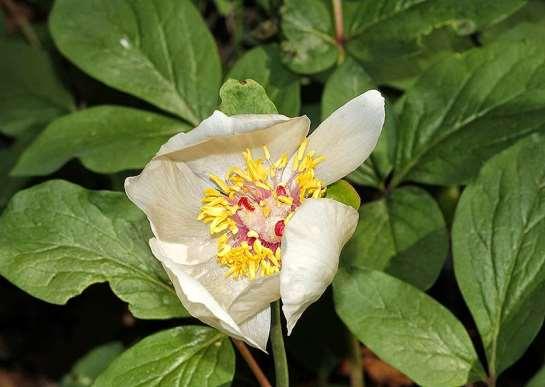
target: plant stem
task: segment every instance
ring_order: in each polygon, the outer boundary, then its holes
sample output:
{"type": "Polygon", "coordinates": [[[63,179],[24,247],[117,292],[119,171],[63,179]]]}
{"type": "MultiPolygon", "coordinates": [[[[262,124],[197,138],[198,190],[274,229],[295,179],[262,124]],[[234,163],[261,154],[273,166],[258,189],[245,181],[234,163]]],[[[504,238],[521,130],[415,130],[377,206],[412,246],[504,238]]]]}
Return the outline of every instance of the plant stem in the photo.
{"type": "Polygon", "coordinates": [[[282,329],[280,307],[280,300],[271,303],[271,310],[272,314],[271,319],[271,326],[270,337],[274,359],[275,369],[276,387],[289,387],[289,376],[287,360],[284,344],[282,329]]]}
{"type": "Polygon", "coordinates": [[[494,375],[490,375],[486,382],[489,387],[496,387],[496,377],[494,375]]]}
{"type": "Polygon", "coordinates": [[[344,26],[343,13],[342,4],[342,0],[332,0],[332,4],[334,17],[335,27],[335,41],[339,50],[339,57],[338,62],[343,64],[345,57],[345,52],[344,45],[345,41],[344,26]]]}
{"type": "Polygon", "coordinates": [[[41,48],[41,44],[34,30],[31,25],[26,18],[21,12],[16,4],[11,0],[0,0],[0,1],[11,15],[14,21],[21,31],[25,38],[31,46],[37,48],[41,48]]]}
{"type": "Polygon", "coordinates": [[[351,387],[365,387],[365,384],[363,372],[363,368],[361,352],[361,347],[359,341],[355,336],[348,332],[349,336],[350,346],[350,383],[351,387]]]}
{"type": "Polygon", "coordinates": [[[255,377],[261,387],[272,387],[269,381],[257,362],[244,342],[236,339],[232,338],[233,343],[241,355],[248,365],[255,377]]]}

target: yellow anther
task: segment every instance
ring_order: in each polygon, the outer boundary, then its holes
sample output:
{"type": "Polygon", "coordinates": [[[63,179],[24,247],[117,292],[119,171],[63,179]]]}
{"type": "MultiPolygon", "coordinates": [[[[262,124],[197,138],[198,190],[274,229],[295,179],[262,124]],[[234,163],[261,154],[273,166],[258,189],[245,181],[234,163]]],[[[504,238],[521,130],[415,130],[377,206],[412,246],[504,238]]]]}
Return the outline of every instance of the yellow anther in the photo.
{"type": "Polygon", "coordinates": [[[298,149],[297,154],[297,160],[300,161],[302,160],[306,149],[308,144],[308,139],[303,140],[303,141],[298,149]]]}
{"type": "Polygon", "coordinates": [[[277,197],[278,201],[284,204],[291,205],[293,204],[293,198],[286,196],[281,195],[277,197]]]}
{"type": "Polygon", "coordinates": [[[217,176],[215,175],[210,175],[209,177],[222,191],[226,193],[229,192],[229,189],[225,182],[217,176]]]}
{"type": "Polygon", "coordinates": [[[265,144],[263,147],[263,151],[266,159],[269,160],[270,160],[271,156],[267,146],[265,144]]]}
{"type": "MultiPolygon", "coordinates": [[[[217,238],[217,262],[226,268],[226,275],[233,278],[244,278],[253,279],[259,276],[273,275],[281,270],[281,249],[278,244],[273,248],[264,246],[257,231],[252,226],[246,235],[239,235],[239,222],[262,222],[278,209],[286,210],[286,205],[292,206],[295,201],[299,204],[308,198],[314,198],[324,196],[325,188],[320,180],[315,177],[314,169],[324,158],[316,155],[312,150],[308,150],[308,140],[305,140],[299,147],[294,157],[290,160],[287,154],[283,154],[276,160],[271,160],[271,155],[267,146],[262,146],[263,158],[254,158],[250,150],[246,149],[242,154],[245,165],[230,167],[223,179],[215,175],[210,175],[210,179],[218,188],[208,187],[203,192],[202,205],[196,218],[209,225],[210,233],[217,238]],[[291,161],[291,170],[294,175],[290,177],[298,189],[298,200],[293,199],[292,195],[276,195],[277,178],[291,161]],[[259,206],[255,206],[256,213],[246,207],[238,205],[240,199],[245,196],[251,199],[253,205],[259,201],[259,206]],[[262,189],[270,192],[266,199],[262,199],[262,189]],[[256,238],[250,246],[245,238],[256,238]],[[238,211],[246,211],[244,216],[236,217],[238,211]]],[[[284,220],[286,224],[293,216],[294,212],[289,208],[284,220]]],[[[245,231],[247,226],[254,223],[245,223],[245,231]]]]}

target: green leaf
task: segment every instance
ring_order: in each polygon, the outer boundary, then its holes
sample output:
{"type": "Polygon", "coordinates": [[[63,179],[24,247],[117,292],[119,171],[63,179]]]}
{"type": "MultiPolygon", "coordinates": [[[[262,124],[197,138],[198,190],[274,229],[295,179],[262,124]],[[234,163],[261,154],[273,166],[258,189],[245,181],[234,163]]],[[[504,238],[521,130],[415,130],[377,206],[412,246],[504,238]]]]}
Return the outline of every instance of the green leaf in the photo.
{"type": "Polygon", "coordinates": [[[31,128],[44,126],[55,118],[75,109],[72,97],[64,88],[56,74],[48,54],[44,51],[29,46],[21,42],[7,41],[0,41],[0,99],[0,132],[12,136],[17,136],[31,128]]]}
{"type": "Polygon", "coordinates": [[[334,293],[336,310],[351,332],[382,359],[404,373],[420,385],[433,386],[460,386],[472,381],[481,380],[485,377],[469,336],[462,325],[448,310],[424,293],[414,287],[384,273],[367,269],[358,269],[348,272],[341,270],[337,275],[334,282],[334,293]]]}
{"type": "Polygon", "coordinates": [[[395,190],[390,194],[379,200],[364,204],[360,210],[360,220],[352,238],[343,249],[341,262],[341,266],[346,267],[369,268],[383,271],[408,282],[422,289],[427,289],[435,282],[441,270],[448,251],[449,246],[447,229],[440,209],[434,199],[424,190],[414,187],[403,187],[395,190]]]}
{"type": "Polygon", "coordinates": [[[457,281],[474,318],[482,338],[492,374],[498,375],[522,355],[541,327],[545,316],[545,238],[545,171],[545,139],[530,137],[495,157],[486,163],[476,181],[465,189],[462,195],[456,212],[453,230],[453,244],[454,264],[457,281]]]}
{"type": "Polygon", "coordinates": [[[212,387],[230,385],[235,371],[235,354],[228,337],[211,328],[199,326],[184,326],[157,333],[144,339],[122,354],[97,380],[93,387],[144,386],[167,386],[171,387],[202,386],[212,387]]]}
{"type": "Polygon", "coordinates": [[[545,384],[545,367],[543,367],[538,373],[534,375],[530,381],[526,385],[526,387],[543,387],[545,384]]]}
{"type": "Polygon", "coordinates": [[[321,107],[322,121],[324,120],[336,110],[347,102],[366,91],[372,89],[376,88],[376,84],[360,65],[354,59],[347,58],[344,63],[337,67],[328,79],[325,84],[321,102],[321,107]]]}
{"type": "Polygon", "coordinates": [[[435,30],[428,35],[424,36],[419,39],[417,51],[411,53],[407,55],[396,55],[395,60],[387,56],[375,58],[372,62],[365,61],[365,68],[377,83],[382,85],[386,84],[402,90],[409,88],[423,71],[435,62],[449,56],[454,52],[462,52],[475,47],[471,37],[459,35],[449,27],[444,27],[435,30]]]}
{"type": "Polygon", "coordinates": [[[209,115],[217,104],[217,94],[221,79],[221,66],[215,42],[199,13],[189,0],[152,0],[148,1],[128,0],[96,0],[80,2],[69,0],[57,0],[50,18],[50,28],[54,39],[61,52],[85,72],[108,85],[141,98],[169,112],[176,114],[194,124],[209,115]]]}
{"type": "Polygon", "coordinates": [[[228,79],[220,89],[220,95],[221,101],[220,110],[228,115],[245,114],[262,114],[277,113],[275,105],[268,97],[263,87],[252,79],[240,80],[228,79]]]}
{"type": "Polygon", "coordinates": [[[469,0],[438,0],[430,1],[380,0],[370,1],[348,0],[343,2],[345,11],[345,27],[347,38],[347,51],[364,62],[371,62],[378,59],[382,61],[388,58],[395,59],[401,56],[417,52],[420,48],[419,38],[429,34],[437,28],[445,26],[449,26],[460,35],[468,35],[475,32],[481,28],[492,24],[514,12],[524,4],[527,0],[483,0],[479,1],[469,0]]]}
{"type": "MultiPolygon", "coordinates": [[[[503,38],[507,34],[511,34],[513,30],[529,24],[539,28],[542,35],[543,31],[543,24],[545,20],[545,3],[541,0],[530,0],[515,13],[501,22],[484,31],[480,34],[479,39],[484,45],[492,42],[499,38],[503,38]]],[[[532,35],[525,35],[528,37],[532,37],[532,35]]],[[[541,35],[534,35],[534,39],[536,37],[541,35]]]]}
{"type": "MultiPolygon", "coordinates": [[[[332,113],[347,102],[370,89],[376,88],[376,84],[360,65],[355,60],[347,58],[344,63],[337,68],[327,80],[321,102],[322,122],[332,113]]],[[[377,146],[368,160],[347,178],[357,184],[369,186],[381,189],[384,188],[384,180],[391,171],[394,154],[395,139],[396,133],[396,115],[389,104],[387,106],[386,121],[380,138],[377,146]]]]}
{"type": "Polygon", "coordinates": [[[518,43],[502,42],[485,48],[472,50],[463,55],[454,55],[436,64],[426,71],[406,94],[399,124],[403,129],[398,136],[396,165],[393,185],[409,180],[432,184],[451,185],[467,183],[477,174],[483,162],[496,153],[512,144],[522,137],[531,133],[545,130],[545,52],[539,44],[527,41],[518,43]]]}
{"type": "Polygon", "coordinates": [[[143,213],[131,204],[122,193],[103,191],[91,191],[65,181],[53,180],[20,192],[11,201],[0,219],[0,274],[14,284],[32,295],[45,301],[62,305],[94,283],[109,282],[114,293],[128,303],[133,314],[139,318],[167,318],[184,316],[185,312],[160,264],[153,256],[148,246],[150,236],[149,225],[143,213]]]}
{"type": "Polygon", "coordinates": [[[326,197],[337,201],[344,204],[352,207],[358,210],[361,204],[361,199],[357,191],[346,181],[341,179],[327,187],[326,197]]]}
{"type": "Polygon", "coordinates": [[[334,37],[332,16],[330,12],[331,4],[330,0],[285,0],[281,10],[282,22],[282,30],[286,38],[282,45],[284,61],[293,71],[305,74],[317,73],[333,66],[337,60],[339,50],[336,45],[334,37]]]}
{"type": "Polygon", "coordinates": [[[254,48],[243,55],[234,65],[229,73],[228,78],[239,79],[253,79],[265,88],[266,93],[277,107],[280,113],[291,117],[299,115],[301,104],[299,77],[288,70],[282,63],[278,45],[272,44],[254,48]]]}
{"type": "Polygon", "coordinates": [[[147,162],[172,135],[192,129],[185,123],[156,114],[135,109],[117,106],[99,106],[76,112],[58,119],[51,123],[22,155],[11,174],[18,175],[47,175],[58,169],[71,158],[79,158],[85,167],[98,173],[111,173],[129,169],[143,168],[147,162]]]}
{"type": "Polygon", "coordinates": [[[117,356],[123,352],[123,345],[118,342],[113,342],[101,346],[94,349],[87,354],[77,362],[68,375],[63,378],[60,384],[60,387],[87,387],[92,385],[99,374],[103,372],[117,356]]]}

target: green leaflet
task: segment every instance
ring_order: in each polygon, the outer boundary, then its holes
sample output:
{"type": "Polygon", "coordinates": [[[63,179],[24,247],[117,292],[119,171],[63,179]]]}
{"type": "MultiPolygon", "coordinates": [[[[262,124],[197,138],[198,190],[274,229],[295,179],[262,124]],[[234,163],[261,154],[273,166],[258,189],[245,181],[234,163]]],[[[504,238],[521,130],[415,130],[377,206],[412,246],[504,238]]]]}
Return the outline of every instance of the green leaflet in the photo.
{"type": "Polygon", "coordinates": [[[483,27],[488,26],[509,15],[525,4],[526,0],[483,0],[479,1],[469,0],[424,0],[420,1],[388,0],[365,1],[353,0],[346,0],[345,5],[345,26],[347,38],[347,51],[363,62],[382,61],[388,58],[394,60],[401,56],[417,53],[421,48],[419,38],[429,34],[439,27],[448,26],[461,35],[468,35],[483,27]]]}
{"type": "Polygon", "coordinates": [[[282,63],[278,45],[272,43],[271,45],[259,46],[245,53],[234,65],[228,75],[228,78],[239,79],[252,79],[262,85],[270,98],[277,107],[279,112],[290,117],[297,116],[300,112],[301,101],[300,100],[300,84],[298,76],[289,71],[282,63]]]}
{"type": "Polygon", "coordinates": [[[404,373],[420,385],[443,387],[460,386],[472,381],[483,380],[485,376],[469,336],[460,322],[445,308],[424,293],[414,287],[384,273],[367,269],[356,269],[349,272],[342,270],[337,274],[334,283],[334,291],[336,310],[351,332],[382,359],[404,373]]]}
{"type": "Polygon", "coordinates": [[[482,338],[492,374],[498,375],[522,355],[541,327],[545,313],[545,239],[545,163],[545,139],[530,137],[505,151],[487,162],[475,182],[467,187],[462,196],[456,212],[453,230],[453,244],[454,264],[457,281],[474,318],[482,338]]]}
{"type": "Polygon", "coordinates": [[[98,375],[103,372],[118,355],[123,352],[123,345],[118,342],[113,342],[98,347],[89,352],[76,363],[70,372],[62,380],[59,387],[87,387],[92,385],[98,375]]]}
{"type": "MultiPolygon", "coordinates": [[[[337,68],[327,80],[322,97],[321,106],[322,121],[337,109],[347,102],[368,90],[376,88],[376,84],[366,72],[361,65],[351,58],[347,58],[345,62],[337,68]]],[[[391,172],[395,149],[396,123],[397,117],[392,107],[388,104],[386,108],[386,120],[378,143],[370,158],[354,172],[348,176],[348,180],[360,185],[372,186],[383,190],[385,177],[391,172]]]]}
{"type": "Polygon", "coordinates": [[[189,0],[121,0],[113,2],[109,0],[94,0],[79,2],[68,0],[57,0],[50,18],[50,29],[56,44],[62,53],[87,73],[110,86],[139,97],[167,111],[178,115],[195,125],[210,114],[216,105],[218,89],[221,81],[221,67],[215,42],[201,16],[189,0]]]}
{"type": "Polygon", "coordinates": [[[39,129],[55,118],[75,109],[74,102],[71,95],[67,92],[58,78],[48,55],[45,51],[31,47],[23,43],[14,41],[0,40],[0,99],[0,133],[12,136],[19,136],[24,132],[32,128],[39,129]]]}
{"type": "Polygon", "coordinates": [[[404,187],[395,190],[384,198],[370,203],[364,203],[360,210],[360,219],[355,233],[342,252],[341,266],[347,268],[355,267],[360,268],[368,268],[384,271],[394,276],[404,280],[422,289],[427,289],[434,283],[440,272],[448,252],[448,232],[441,211],[433,198],[424,190],[414,187],[404,187]]]}
{"type": "Polygon", "coordinates": [[[229,339],[224,335],[211,328],[198,326],[183,326],[154,334],[144,339],[118,357],[112,364],[97,380],[93,387],[144,386],[150,385],[164,387],[205,386],[210,387],[228,386],[233,379],[235,368],[235,354],[229,339]]]}
{"type": "Polygon", "coordinates": [[[85,167],[98,173],[111,173],[129,169],[143,168],[168,138],[180,132],[188,131],[190,128],[186,123],[153,113],[119,106],[99,106],[76,112],[58,119],[51,123],[24,152],[12,172],[15,175],[47,175],[58,169],[71,158],[78,157],[85,167]]]}
{"type": "Polygon", "coordinates": [[[316,73],[327,69],[335,64],[338,56],[338,49],[335,45],[333,23],[330,8],[332,3],[328,0],[285,0],[281,10],[282,22],[282,30],[287,40],[281,44],[285,63],[295,72],[309,74],[316,73]]]}
{"type": "Polygon", "coordinates": [[[398,133],[397,152],[392,185],[409,180],[430,184],[449,185],[466,183],[476,176],[483,162],[496,153],[512,144],[522,137],[531,133],[545,130],[545,52],[540,44],[531,41],[517,42],[506,41],[485,48],[472,50],[463,55],[453,55],[428,69],[406,93],[399,123],[403,130],[398,133]]]}
{"type": "Polygon", "coordinates": [[[245,114],[262,114],[277,113],[276,107],[268,97],[263,87],[259,84],[251,79],[241,80],[228,79],[221,87],[220,92],[221,104],[219,109],[228,115],[245,114]]]}
{"type": "Polygon", "coordinates": [[[63,304],[92,284],[108,281],[115,294],[128,303],[132,312],[136,317],[157,319],[184,316],[185,312],[161,266],[151,253],[148,246],[150,236],[149,225],[143,213],[131,204],[122,193],[103,191],[90,191],[66,181],[52,180],[18,193],[11,201],[0,219],[0,274],[17,286],[36,297],[52,303],[63,304]]]}
{"type": "MultiPolygon", "coordinates": [[[[439,28],[447,26],[459,35],[468,35],[484,27],[491,25],[508,16],[525,4],[526,0],[486,0],[478,2],[471,0],[424,0],[420,1],[388,0],[363,1],[359,0],[343,0],[345,46],[349,54],[373,68],[373,74],[381,74],[378,64],[396,61],[401,57],[405,60],[410,60],[410,56],[421,54],[425,48],[421,39],[439,28]]],[[[287,0],[281,10],[282,20],[282,29],[286,39],[282,46],[285,61],[291,69],[299,73],[312,74],[325,70],[333,66],[337,60],[342,60],[345,52],[337,46],[334,30],[334,23],[331,2],[326,0],[287,0]]],[[[401,78],[407,76],[401,73],[401,78]]]]}
{"type": "MultiPolygon", "coordinates": [[[[485,30],[480,36],[480,40],[484,45],[492,42],[499,38],[501,39],[510,34],[515,30],[526,27],[529,25],[539,28],[536,32],[543,34],[543,23],[545,20],[545,2],[538,0],[528,0],[526,5],[522,7],[515,13],[501,22],[485,30]]],[[[526,34],[521,34],[520,38],[536,37],[541,35],[533,35],[525,30],[526,34]]]]}

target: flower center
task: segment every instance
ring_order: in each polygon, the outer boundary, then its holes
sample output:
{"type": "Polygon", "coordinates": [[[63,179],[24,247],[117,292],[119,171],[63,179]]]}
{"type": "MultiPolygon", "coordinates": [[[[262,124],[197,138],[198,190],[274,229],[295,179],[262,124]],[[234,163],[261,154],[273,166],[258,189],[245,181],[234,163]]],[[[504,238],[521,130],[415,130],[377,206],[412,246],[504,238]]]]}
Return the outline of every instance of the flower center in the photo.
{"type": "Polygon", "coordinates": [[[236,278],[246,277],[253,280],[258,276],[267,276],[278,272],[281,267],[281,243],[284,230],[296,209],[307,198],[317,198],[323,196],[325,189],[322,183],[314,175],[315,166],[322,161],[323,157],[316,157],[313,151],[306,152],[308,140],[304,140],[298,149],[289,173],[284,173],[288,162],[288,155],[282,154],[278,160],[272,161],[268,148],[263,146],[263,158],[254,158],[250,150],[243,152],[245,164],[242,168],[231,166],[224,179],[214,175],[209,176],[211,180],[218,187],[205,189],[198,219],[209,225],[211,235],[218,238],[218,262],[229,269],[226,275],[236,278]]]}

